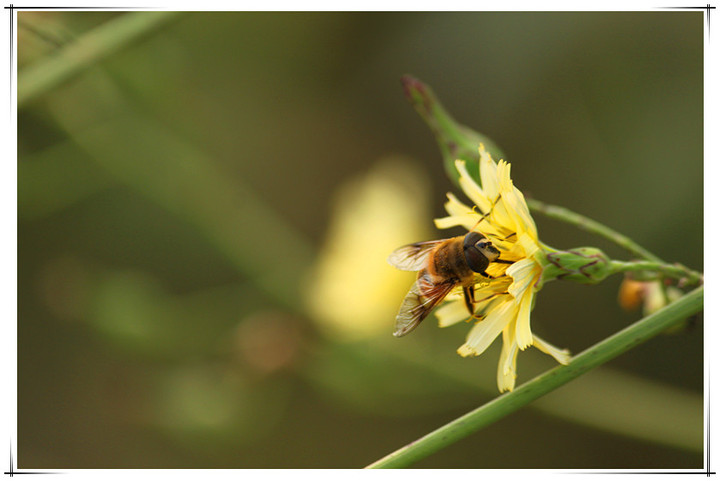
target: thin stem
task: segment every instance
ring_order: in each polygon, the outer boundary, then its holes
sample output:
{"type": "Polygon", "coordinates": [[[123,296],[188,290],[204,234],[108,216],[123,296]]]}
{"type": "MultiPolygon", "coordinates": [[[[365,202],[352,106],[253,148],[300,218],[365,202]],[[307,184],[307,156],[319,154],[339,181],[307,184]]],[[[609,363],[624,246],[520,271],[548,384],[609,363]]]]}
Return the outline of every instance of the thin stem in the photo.
{"type": "Polygon", "coordinates": [[[633,254],[641,258],[659,263],[664,263],[661,259],[626,236],[594,220],[574,212],[566,208],[545,203],[535,199],[527,199],[527,203],[530,209],[543,214],[554,219],[569,223],[589,232],[596,234],[609,240],[624,248],[633,254]]]}
{"type": "Polygon", "coordinates": [[[615,273],[622,272],[654,272],[666,277],[682,280],[686,286],[695,286],[703,283],[703,275],[680,264],[668,264],[649,261],[636,261],[628,262],[612,260],[611,265],[615,273]]]}
{"type": "Polygon", "coordinates": [[[177,15],[179,12],[158,11],[156,12],[133,12],[124,14],[85,34],[76,41],[53,54],[23,69],[18,75],[17,104],[19,108],[29,101],[42,94],[125,46],[142,35],[154,30],[177,15]]]}
{"type": "Polygon", "coordinates": [[[522,385],[513,391],[499,397],[371,464],[367,468],[395,468],[406,467],[518,410],[532,401],[565,384],[595,367],[601,365],[700,311],[703,306],[703,287],[701,286],[673,303],[598,343],[574,357],[568,365],[557,367],[522,385]]]}

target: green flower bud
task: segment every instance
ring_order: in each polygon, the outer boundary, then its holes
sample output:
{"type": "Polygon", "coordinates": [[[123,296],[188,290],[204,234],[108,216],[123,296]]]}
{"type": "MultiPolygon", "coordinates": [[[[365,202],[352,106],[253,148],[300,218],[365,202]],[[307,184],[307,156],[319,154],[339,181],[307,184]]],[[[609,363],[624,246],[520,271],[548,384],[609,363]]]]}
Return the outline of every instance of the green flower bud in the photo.
{"type": "Polygon", "coordinates": [[[555,279],[562,279],[587,284],[594,284],[598,283],[614,272],[610,260],[604,252],[594,247],[581,247],[563,251],[548,251],[545,256],[546,264],[543,271],[543,282],[555,279]]]}

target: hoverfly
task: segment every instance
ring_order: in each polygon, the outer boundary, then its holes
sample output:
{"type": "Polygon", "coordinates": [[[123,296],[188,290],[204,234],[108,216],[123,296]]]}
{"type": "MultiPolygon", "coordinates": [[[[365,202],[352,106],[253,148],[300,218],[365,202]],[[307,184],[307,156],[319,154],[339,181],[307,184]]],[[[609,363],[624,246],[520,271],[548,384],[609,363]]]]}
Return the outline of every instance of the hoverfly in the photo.
{"type": "Polygon", "coordinates": [[[470,314],[474,316],[474,293],[475,275],[479,274],[487,278],[492,278],[486,271],[491,262],[512,264],[513,261],[499,259],[500,252],[485,235],[472,230],[468,234],[447,239],[423,242],[407,245],[396,249],[388,258],[389,263],[400,270],[418,271],[417,280],[404,299],[397,315],[394,336],[401,337],[414,330],[445,297],[457,286],[462,286],[465,304],[470,314]]]}

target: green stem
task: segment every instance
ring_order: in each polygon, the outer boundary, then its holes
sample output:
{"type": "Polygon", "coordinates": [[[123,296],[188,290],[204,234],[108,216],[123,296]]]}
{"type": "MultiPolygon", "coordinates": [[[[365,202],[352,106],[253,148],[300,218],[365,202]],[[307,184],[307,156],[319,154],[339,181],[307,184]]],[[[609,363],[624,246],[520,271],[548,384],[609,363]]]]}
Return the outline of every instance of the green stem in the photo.
{"type": "Polygon", "coordinates": [[[663,276],[683,280],[684,285],[689,286],[696,286],[703,283],[703,275],[680,264],[668,264],[649,261],[635,261],[629,262],[614,260],[610,260],[614,273],[625,272],[650,272],[659,273],[663,276]]]}
{"type": "Polygon", "coordinates": [[[647,340],[700,311],[703,306],[703,287],[701,286],[677,301],[631,325],[591,347],[574,357],[568,365],[555,368],[522,385],[513,391],[499,397],[371,464],[367,468],[397,468],[406,467],[518,410],[532,401],[565,384],[595,367],[599,366],[647,340]]]}
{"type": "Polygon", "coordinates": [[[594,220],[574,212],[566,208],[548,204],[535,199],[527,199],[527,203],[530,209],[534,211],[539,212],[547,216],[576,226],[582,229],[605,238],[619,245],[638,257],[659,263],[664,263],[661,259],[633,241],[626,236],[594,220]]]}
{"type": "Polygon", "coordinates": [[[178,14],[178,12],[160,11],[156,12],[133,12],[124,14],[98,27],[52,55],[25,68],[18,73],[18,81],[17,104],[19,108],[28,102],[82,71],[91,65],[117,51],[142,35],[154,30],[178,14]]]}
{"type": "MultiPolygon", "coordinates": [[[[478,164],[478,144],[483,143],[485,147],[496,159],[504,157],[503,153],[491,139],[457,122],[444,108],[430,87],[419,80],[409,75],[404,75],[401,80],[406,97],[433,133],[444,160],[445,169],[449,177],[457,184],[459,180],[458,173],[455,167],[455,159],[462,159],[474,164],[478,164]]],[[[474,173],[479,170],[470,168],[469,171],[474,173]]],[[[474,179],[479,182],[479,176],[474,179]]]]}
{"type": "Polygon", "coordinates": [[[406,97],[439,141],[441,148],[449,149],[451,145],[470,155],[475,155],[479,144],[473,139],[469,138],[458,123],[453,119],[438,100],[431,88],[417,79],[406,75],[401,78],[406,97]]]}

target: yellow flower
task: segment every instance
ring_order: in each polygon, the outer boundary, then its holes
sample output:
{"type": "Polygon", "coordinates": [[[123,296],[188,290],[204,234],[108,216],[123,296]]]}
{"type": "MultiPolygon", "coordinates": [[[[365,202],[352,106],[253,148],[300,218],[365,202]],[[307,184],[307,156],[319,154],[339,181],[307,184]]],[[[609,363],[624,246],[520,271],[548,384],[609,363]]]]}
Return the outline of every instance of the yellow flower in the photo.
{"type": "MultiPolygon", "coordinates": [[[[476,322],[469,332],[465,343],[457,350],[461,356],[479,356],[502,333],[503,345],[498,368],[497,381],[500,391],[511,391],[515,386],[517,352],[532,345],[552,356],[560,363],[567,364],[570,358],[569,352],[555,347],[533,334],[530,327],[530,315],[545,263],[543,249],[538,238],[537,230],[522,193],[514,186],[510,177],[510,165],[502,160],[496,163],[480,144],[480,170],[481,188],[470,176],[463,160],[456,161],[461,188],[478,209],[468,207],[450,193],[445,206],[449,216],[435,220],[437,228],[460,226],[480,232],[489,238],[501,253],[501,258],[513,264],[492,263],[487,270],[492,279],[480,279],[475,288],[475,316],[469,319],[476,322]]],[[[441,328],[468,319],[467,310],[459,292],[453,292],[436,312],[441,328]]]]}
{"type": "Polygon", "coordinates": [[[357,341],[385,333],[387,328],[386,320],[397,310],[397,298],[406,292],[407,273],[394,272],[383,260],[383,255],[392,247],[409,238],[420,238],[429,234],[420,219],[426,219],[430,210],[422,195],[427,189],[427,179],[406,158],[385,157],[368,171],[341,185],[336,194],[335,208],[325,241],[313,268],[308,274],[305,296],[309,310],[321,329],[331,337],[346,341],[357,341]]]}

